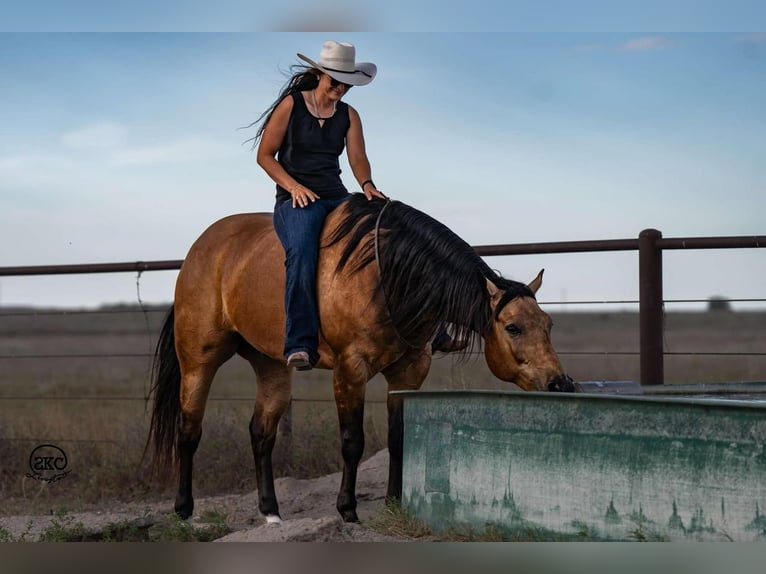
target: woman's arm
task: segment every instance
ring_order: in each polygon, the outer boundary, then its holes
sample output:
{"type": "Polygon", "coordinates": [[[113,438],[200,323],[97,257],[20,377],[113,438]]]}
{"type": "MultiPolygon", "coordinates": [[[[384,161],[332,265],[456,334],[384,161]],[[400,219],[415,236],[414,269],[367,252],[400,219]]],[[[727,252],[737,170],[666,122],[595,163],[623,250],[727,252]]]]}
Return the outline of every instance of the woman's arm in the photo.
{"type": "Polygon", "coordinates": [[[386,198],[386,196],[377,189],[371,178],[371,167],[366,153],[361,120],[359,115],[353,107],[349,106],[349,110],[350,126],[346,138],[346,144],[348,160],[353,173],[363,192],[368,199],[372,199],[373,197],[386,198]]]}
{"type": "Polygon", "coordinates": [[[256,157],[258,165],[262,168],[272,180],[290,193],[292,197],[292,206],[304,207],[319,198],[313,191],[300,184],[284,170],[275,157],[281,146],[286,133],[293,105],[293,100],[292,96],[287,96],[277,105],[264,129],[258,148],[256,157]]]}

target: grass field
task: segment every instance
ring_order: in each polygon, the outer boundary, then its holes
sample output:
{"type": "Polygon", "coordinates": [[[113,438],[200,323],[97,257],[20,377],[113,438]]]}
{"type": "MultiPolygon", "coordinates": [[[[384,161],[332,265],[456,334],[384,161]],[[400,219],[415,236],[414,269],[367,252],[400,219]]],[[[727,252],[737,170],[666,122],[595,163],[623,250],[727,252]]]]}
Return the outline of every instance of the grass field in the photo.
{"type": "MultiPolygon", "coordinates": [[[[6,308],[0,315],[0,492],[3,513],[85,508],[107,499],[128,499],[171,496],[172,486],[161,488],[149,481],[141,460],[149,419],[149,404],[144,400],[150,385],[151,355],[166,308],[151,307],[144,312],[134,308],[115,308],[89,313],[72,312],[64,314],[6,308]],[[72,471],[64,480],[49,484],[27,477],[30,451],[44,443],[54,443],[66,451],[72,471]]],[[[673,354],[665,357],[666,383],[766,381],[766,312],[673,312],[666,315],[664,349],[673,354]],[[705,353],[746,353],[742,355],[710,355],[705,353]]],[[[254,473],[247,429],[255,393],[253,374],[247,362],[235,357],[221,369],[212,389],[200,448],[195,459],[195,488],[199,495],[254,489],[254,473]]],[[[573,313],[554,313],[554,343],[569,374],[578,380],[639,380],[639,319],[636,313],[573,313]]],[[[291,444],[281,439],[276,446],[276,473],[308,478],[340,469],[339,439],[329,371],[295,373],[291,444]]],[[[461,364],[449,356],[437,358],[425,383],[425,389],[509,389],[513,387],[493,378],[480,354],[461,364]]],[[[378,375],[368,386],[365,419],[367,455],[386,446],[385,383],[378,375]]]]}

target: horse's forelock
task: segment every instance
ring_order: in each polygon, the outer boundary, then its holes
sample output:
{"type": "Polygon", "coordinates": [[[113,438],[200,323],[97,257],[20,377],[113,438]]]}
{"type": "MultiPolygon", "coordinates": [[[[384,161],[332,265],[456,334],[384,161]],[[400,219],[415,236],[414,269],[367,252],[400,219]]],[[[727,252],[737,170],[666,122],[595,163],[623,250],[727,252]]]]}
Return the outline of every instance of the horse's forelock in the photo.
{"type": "Polygon", "coordinates": [[[494,317],[498,316],[505,306],[515,299],[521,297],[531,297],[532,299],[536,299],[535,294],[526,284],[503,278],[499,278],[497,282],[493,281],[500,289],[504,290],[504,292],[494,311],[494,317]]]}

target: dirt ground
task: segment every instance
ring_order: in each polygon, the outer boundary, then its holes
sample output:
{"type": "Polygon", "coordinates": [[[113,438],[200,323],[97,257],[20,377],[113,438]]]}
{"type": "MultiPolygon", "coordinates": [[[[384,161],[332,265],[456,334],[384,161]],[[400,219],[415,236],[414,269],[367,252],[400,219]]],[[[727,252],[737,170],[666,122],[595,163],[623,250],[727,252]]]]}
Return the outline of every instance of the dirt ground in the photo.
{"type": "MultiPolygon", "coordinates": [[[[158,525],[172,513],[172,495],[155,502],[115,503],[96,512],[74,512],[102,500],[140,500],[144,486],[133,473],[147,434],[148,418],[145,396],[149,388],[153,346],[167,307],[145,311],[134,308],[80,311],[1,309],[0,320],[0,540],[36,540],[63,518],[55,516],[28,516],[39,508],[69,508],[65,521],[97,534],[110,524],[129,522],[143,529],[158,525]],[[63,445],[77,472],[49,499],[36,499],[23,489],[30,451],[39,444],[63,445]]],[[[344,525],[334,507],[341,476],[336,473],[311,480],[279,479],[276,484],[284,523],[280,526],[262,526],[255,493],[204,497],[200,493],[239,492],[252,486],[252,456],[247,429],[255,390],[252,368],[242,359],[228,362],[217,375],[206,417],[206,433],[195,461],[195,478],[199,483],[195,524],[203,525],[205,512],[220,513],[234,532],[227,539],[268,540],[389,540],[370,528],[370,517],[382,510],[387,477],[387,453],[379,452],[362,465],[357,492],[362,525],[344,525]]],[[[664,317],[665,383],[692,383],[763,381],[766,370],[766,312],[670,312],[664,317]]],[[[577,381],[639,381],[639,314],[632,312],[555,313],[554,343],[569,374],[577,381]]],[[[297,375],[293,385],[294,408],[291,419],[291,449],[284,449],[294,476],[317,476],[338,468],[340,450],[330,371],[315,370],[297,375]]],[[[436,358],[422,389],[510,390],[508,384],[494,378],[479,353],[463,364],[450,355],[436,358]]],[[[365,417],[366,443],[372,454],[387,443],[386,384],[379,374],[368,384],[365,417]]]]}
{"type": "MultiPolygon", "coordinates": [[[[334,507],[341,479],[340,472],[309,480],[300,480],[287,477],[275,480],[275,484],[283,522],[279,524],[267,524],[257,509],[257,493],[217,496],[195,499],[195,515],[189,520],[192,524],[204,528],[205,524],[200,519],[208,510],[226,515],[226,523],[233,532],[215,540],[219,542],[328,542],[391,542],[408,540],[380,533],[369,527],[370,523],[383,508],[388,474],[388,453],[384,449],[360,464],[357,486],[359,524],[345,524],[334,507]]],[[[65,522],[71,529],[74,525],[89,533],[90,539],[98,539],[100,532],[115,524],[132,524],[139,528],[146,529],[167,518],[172,509],[172,499],[158,504],[125,504],[93,512],[73,513],[65,516],[65,522]]],[[[0,527],[6,531],[12,540],[37,541],[42,533],[50,529],[57,517],[51,516],[0,516],[0,527]]]]}

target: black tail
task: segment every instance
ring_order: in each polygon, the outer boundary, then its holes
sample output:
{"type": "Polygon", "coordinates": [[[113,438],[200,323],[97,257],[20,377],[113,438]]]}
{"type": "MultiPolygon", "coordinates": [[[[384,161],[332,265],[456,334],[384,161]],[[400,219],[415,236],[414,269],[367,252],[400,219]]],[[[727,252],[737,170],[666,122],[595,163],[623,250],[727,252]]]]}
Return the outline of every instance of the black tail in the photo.
{"type": "Polygon", "coordinates": [[[161,331],[155,352],[152,373],[153,384],[151,391],[154,395],[151,423],[145,451],[151,447],[152,453],[152,471],[155,476],[166,476],[171,469],[175,469],[177,458],[177,441],[181,416],[180,401],[180,391],[181,377],[179,363],[175,348],[174,323],[174,306],[171,306],[161,331]]]}

